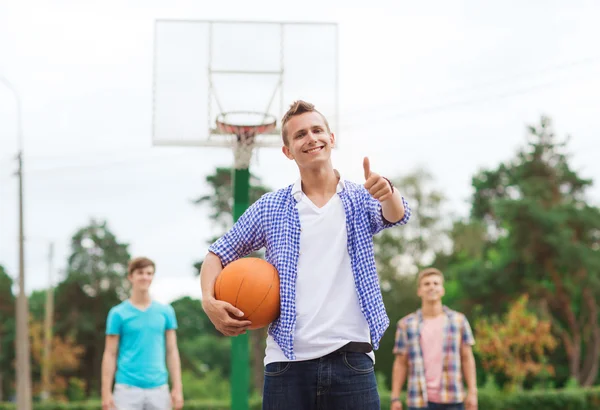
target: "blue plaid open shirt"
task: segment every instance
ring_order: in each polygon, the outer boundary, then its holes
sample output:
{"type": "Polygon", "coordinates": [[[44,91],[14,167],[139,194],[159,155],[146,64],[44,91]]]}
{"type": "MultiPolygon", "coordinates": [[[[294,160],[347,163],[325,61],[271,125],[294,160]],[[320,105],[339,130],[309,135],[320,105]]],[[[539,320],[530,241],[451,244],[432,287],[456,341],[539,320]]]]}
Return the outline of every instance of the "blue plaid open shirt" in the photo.
{"type": "MultiPolygon", "coordinates": [[[[443,358],[442,377],[440,389],[441,402],[446,404],[453,403],[459,403],[464,401],[465,393],[463,384],[461,360],[461,344],[474,345],[475,343],[471,328],[467,319],[463,314],[452,310],[444,306],[443,308],[446,318],[443,333],[443,358]]],[[[397,354],[408,355],[409,371],[408,378],[407,401],[408,407],[421,408],[426,408],[428,403],[424,362],[422,354],[420,331],[423,321],[422,311],[420,310],[406,316],[398,321],[393,352],[397,354]]]]}
{"type": "MultiPolygon", "coordinates": [[[[280,278],[280,317],[269,326],[269,334],[273,337],[289,360],[295,360],[293,337],[296,323],[295,290],[300,244],[301,229],[296,199],[292,194],[293,184],[285,188],[264,195],[246,210],[230,230],[222,237],[209,247],[209,251],[215,253],[221,260],[223,266],[262,248],[266,248],[265,259],[277,268],[280,278]]],[[[359,301],[363,313],[369,326],[372,345],[377,349],[382,335],[390,324],[383,302],[376,270],[372,237],[383,229],[408,223],[411,213],[407,203],[402,197],[405,210],[404,218],[395,223],[389,223],[383,218],[380,202],[374,199],[363,186],[349,181],[344,181],[343,188],[338,193],[345,209],[349,254],[359,301]]]]}

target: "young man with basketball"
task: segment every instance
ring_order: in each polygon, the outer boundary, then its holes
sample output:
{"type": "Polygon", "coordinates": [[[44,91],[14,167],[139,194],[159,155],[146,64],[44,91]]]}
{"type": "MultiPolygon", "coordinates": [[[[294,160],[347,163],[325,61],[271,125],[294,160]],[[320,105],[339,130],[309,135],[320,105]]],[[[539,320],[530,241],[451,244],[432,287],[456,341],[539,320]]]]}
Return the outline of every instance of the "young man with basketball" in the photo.
{"type": "Polygon", "coordinates": [[[417,293],[422,301],[421,309],[401,319],[397,325],[396,338],[394,350],[396,357],[393,368],[392,379],[392,399],[391,410],[402,410],[402,404],[399,397],[406,379],[408,379],[407,398],[409,410],[425,409],[434,410],[476,410],[478,405],[476,378],[476,368],[472,348],[475,342],[469,323],[464,315],[448,308],[442,304],[442,298],[445,292],[443,283],[444,279],[442,272],[434,268],[428,268],[418,274],[418,286],[417,293]],[[465,395],[463,384],[463,373],[468,387],[468,391],[465,395]]]}
{"type": "Polygon", "coordinates": [[[102,410],[180,410],[183,406],[183,400],[180,361],[176,338],[177,320],[172,307],[152,300],[149,294],[149,288],[154,277],[155,265],[153,261],[143,256],[130,261],[128,268],[128,278],[132,288],[131,297],[109,311],[106,329],[106,340],[102,366],[102,410]],[[169,392],[168,379],[170,375],[173,389],[169,392]],[[112,389],[115,379],[114,394],[112,389]]]}
{"type": "Polygon", "coordinates": [[[364,158],[365,183],[361,185],[343,179],[332,166],[331,152],[336,140],[324,116],[308,103],[299,100],[293,104],[282,120],[283,154],[298,165],[300,177],[295,184],[263,196],[242,215],[230,231],[212,245],[202,266],[201,277],[204,309],[216,328],[225,335],[234,336],[243,333],[250,326],[250,321],[238,319],[244,314],[230,304],[214,299],[214,283],[223,266],[256,250],[266,247],[266,260],[277,268],[280,278],[281,316],[269,326],[266,351],[263,410],[358,409],[363,410],[380,409],[380,404],[374,372],[374,352],[389,322],[382,300],[375,264],[372,236],[384,229],[407,223],[410,213],[407,203],[387,179],[371,171],[369,160],[364,158]]]}

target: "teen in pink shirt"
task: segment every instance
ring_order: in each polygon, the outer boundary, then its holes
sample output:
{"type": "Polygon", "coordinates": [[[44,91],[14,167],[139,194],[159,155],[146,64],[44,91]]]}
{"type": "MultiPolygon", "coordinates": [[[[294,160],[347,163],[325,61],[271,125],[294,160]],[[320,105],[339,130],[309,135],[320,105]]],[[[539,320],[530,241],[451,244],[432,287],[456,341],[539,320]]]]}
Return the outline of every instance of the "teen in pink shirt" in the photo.
{"type": "Polygon", "coordinates": [[[472,350],[474,340],[470,326],[465,316],[444,306],[441,301],[445,292],[443,284],[444,280],[442,272],[431,267],[418,274],[418,295],[422,301],[422,308],[398,321],[394,351],[396,355],[392,376],[392,399],[391,410],[402,410],[402,404],[399,398],[404,383],[408,378],[407,399],[409,410],[423,409],[434,410],[477,410],[477,392],[475,362],[472,350]],[[463,384],[463,376],[469,389],[465,392],[463,384]]]}

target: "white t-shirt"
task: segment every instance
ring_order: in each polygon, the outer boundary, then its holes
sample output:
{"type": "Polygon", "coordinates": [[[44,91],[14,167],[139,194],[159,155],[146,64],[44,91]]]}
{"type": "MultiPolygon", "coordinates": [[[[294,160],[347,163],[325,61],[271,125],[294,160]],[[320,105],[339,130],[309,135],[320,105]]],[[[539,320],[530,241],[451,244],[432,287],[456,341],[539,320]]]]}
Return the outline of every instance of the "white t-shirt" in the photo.
{"type": "MultiPolygon", "coordinates": [[[[370,342],[369,327],[360,307],[353,275],[348,249],[345,211],[340,197],[336,194],[320,209],[301,191],[301,182],[299,179],[294,186],[292,192],[297,201],[301,229],[297,279],[296,284],[296,324],[294,336],[294,349],[297,361],[315,359],[326,355],[352,341],[359,342],[370,342]]],[[[288,360],[270,334],[267,338],[265,364],[288,360]]],[[[345,188],[341,177],[337,187],[337,193],[345,188]]],[[[374,362],[374,352],[368,354],[374,362]]]]}

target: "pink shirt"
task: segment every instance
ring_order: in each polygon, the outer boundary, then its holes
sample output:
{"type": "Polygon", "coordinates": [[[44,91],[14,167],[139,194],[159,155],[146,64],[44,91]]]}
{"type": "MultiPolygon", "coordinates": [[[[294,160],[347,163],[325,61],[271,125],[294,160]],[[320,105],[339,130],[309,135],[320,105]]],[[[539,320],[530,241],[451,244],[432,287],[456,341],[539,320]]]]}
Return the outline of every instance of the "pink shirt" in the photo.
{"type": "Polygon", "coordinates": [[[420,333],[421,336],[420,341],[424,365],[427,388],[427,393],[428,401],[435,402],[439,402],[440,396],[441,381],[443,365],[443,331],[446,319],[446,316],[442,314],[434,318],[427,319],[423,319],[422,327],[420,333]]]}

